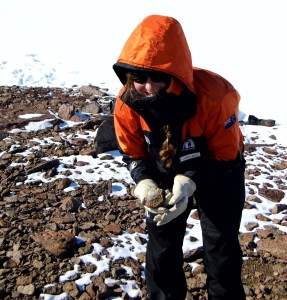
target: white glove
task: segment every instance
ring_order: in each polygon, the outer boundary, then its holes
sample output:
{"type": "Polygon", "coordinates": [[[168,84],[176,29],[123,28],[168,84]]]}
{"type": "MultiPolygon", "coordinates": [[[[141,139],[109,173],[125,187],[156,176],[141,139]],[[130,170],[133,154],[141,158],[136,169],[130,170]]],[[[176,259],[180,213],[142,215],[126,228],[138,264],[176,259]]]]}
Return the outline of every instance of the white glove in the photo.
{"type": "Polygon", "coordinates": [[[156,208],[151,208],[145,205],[150,200],[161,191],[158,187],[156,183],[151,179],[145,179],[141,181],[137,184],[137,185],[133,192],[134,196],[138,198],[144,206],[146,210],[151,212],[155,214],[161,214],[168,211],[169,210],[165,207],[172,194],[171,194],[169,190],[165,190],[166,195],[168,192],[169,196],[167,199],[165,196],[165,202],[163,206],[156,208]]]}
{"type": "Polygon", "coordinates": [[[193,180],[186,176],[181,174],[175,176],[172,192],[173,195],[170,198],[167,204],[172,207],[166,212],[157,214],[154,219],[158,226],[163,225],[169,222],[177,217],[181,214],[186,210],[188,204],[188,200],[193,194],[196,189],[196,185],[193,180]]]}
{"type": "Polygon", "coordinates": [[[144,206],[146,198],[148,195],[152,190],[156,190],[158,187],[156,183],[151,179],[146,179],[142,180],[137,184],[135,189],[134,190],[134,194],[141,202],[144,206]]]}

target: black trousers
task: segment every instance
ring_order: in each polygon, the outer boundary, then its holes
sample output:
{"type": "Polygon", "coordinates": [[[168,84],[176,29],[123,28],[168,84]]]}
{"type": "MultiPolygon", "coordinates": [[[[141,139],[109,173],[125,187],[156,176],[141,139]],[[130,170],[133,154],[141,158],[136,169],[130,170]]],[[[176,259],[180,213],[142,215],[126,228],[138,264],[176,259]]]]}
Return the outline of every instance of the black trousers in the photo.
{"type": "MultiPolygon", "coordinates": [[[[195,194],[201,224],[204,252],[204,262],[207,274],[208,300],[241,300],[246,298],[242,285],[241,279],[242,253],[238,239],[239,228],[245,197],[244,170],[244,162],[231,168],[227,165],[222,167],[212,166],[206,176],[206,181],[199,185],[195,194]]],[[[182,248],[186,227],[186,221],[192,208],[192,200],[185,212],[175,219],[163,226],[157,226],[151,215],[146,217],[149,240],[147,246],[145,274],[149,298],[151,300],[164,300],[168,299],[179,300],[185,299],[187,289],[185,275],[183,269],[183,257],[182,248]]]]}

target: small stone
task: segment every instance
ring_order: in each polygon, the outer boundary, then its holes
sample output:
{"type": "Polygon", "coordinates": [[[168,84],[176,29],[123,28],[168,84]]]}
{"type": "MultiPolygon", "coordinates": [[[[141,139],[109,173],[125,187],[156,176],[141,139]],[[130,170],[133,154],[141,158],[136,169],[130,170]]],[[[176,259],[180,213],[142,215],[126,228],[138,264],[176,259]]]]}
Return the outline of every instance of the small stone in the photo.
{"type": "Polygon", "coordinates": [[[21,285],[17,287],[17,292],[24,295],[33,295],[35,291],[35,287],[34,284],[29,284],[27,285],[21,285]]]}
{"type": "Polygon", "coordinates": [[[145,199],[145,203],[144,205],[150,208],[156,208],[164,206],[165,202],[165,195],[164,190],[158,188],[154,190],[153,189],[149,190],[147,195],[145,199]]]}

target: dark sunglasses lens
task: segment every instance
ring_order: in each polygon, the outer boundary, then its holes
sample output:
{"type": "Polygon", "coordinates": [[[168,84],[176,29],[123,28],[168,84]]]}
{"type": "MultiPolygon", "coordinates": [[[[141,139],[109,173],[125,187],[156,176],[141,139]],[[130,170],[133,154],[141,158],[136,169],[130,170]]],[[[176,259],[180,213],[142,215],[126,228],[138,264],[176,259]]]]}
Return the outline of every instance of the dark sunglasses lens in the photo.
{"type": "Polygon", "coordinates": [[[170,75],[162,73],[130,73],[131,80],[137,83],[142,83],[140,84],[147,82],[148,78],[155,82],[168,82],[170,79],[170,75]]]}
{"type": "Polygon", "coordinates": [[[131,80],[137,83],[141,83],[141,84],[146,82],[148,78],[149,77],[145,74],[133,73],[131,73],[130,78],[131,76],[131,80]]]}
{"type": "Polygon", "coordinates": [[[150,77],[152,81],[157,82],[165,82],[169,81],[170,77],[169,75],[161,73],[152,73],[148,75],[150,76],[148,77],[150,77]]]}

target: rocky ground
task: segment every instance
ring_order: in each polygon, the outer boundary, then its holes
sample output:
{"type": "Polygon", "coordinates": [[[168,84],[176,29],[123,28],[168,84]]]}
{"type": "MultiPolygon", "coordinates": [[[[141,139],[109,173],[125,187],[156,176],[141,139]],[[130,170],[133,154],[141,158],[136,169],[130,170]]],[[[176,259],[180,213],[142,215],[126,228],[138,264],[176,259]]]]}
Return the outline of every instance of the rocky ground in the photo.
{"type": "MultiPolygon", "coordinates": [[[[111,263],[109,272],[103,272],[81,291],[76,286],[77,275],[66,282],[59,282],[59,276],[72,269],[75,263],[80,264],[80,273],[92,273],[96,267],[91,264],[85,265],[79,261],[79,256],[92,252],[92,243],[98,242],[104,247],[109,247],[113,242],[112,238],[125,231],[129,233],[145,233],[144,213],[137,200],[129,193],[122,197],[110,197],[112,180],[91,184],[78,180],[79,188],[68,194],[63,192],[64,188],[70,185],[69,172],[64,173],[62,179],[46,183],[41,180],[25,183],[28,175],[40,171],[45,171],[45,177],[50,178],[56,175],[59,162],[57,158],[47,162],[43,161],[42,157],[61,157],[80,154],[87,154],[97,157],[100,147],[95,140],[80,138],[74,133],[80,130],[84,136],[87,130],[94,130],[106,120],[103,116],[99,117],[98,113],[110,109],[109,95],[95,87],[75,87],[70,89],[7,87],[1,86],[0,92],[0,166],[0,299],[39,299],[41,293],[53,294],[57,295],[66,292],[70,299],[108,299],[115,296],[130,299],[117,283],[105,285],[103,280],[108,277],[119,278],[128,277],[121,265],[125,264],[131,268],[143,295],[135,299],[146,299],[145,283],[141,277],[142,267],[145,257],[143,252],[136,260],[132,258],[117,261],[111,263]],[[17,128],[24,128],[31,120],[19,118],[19,115],[38,113],[42,115],[32,120],[37,121],[51,118],[51,127],[35,132],[7,132],[17,128]],[[62,120],[83,121],[76,111],[87,112],[92,118],[73,127],[61,129],[62,120]],[[19,154],[39,143],[39,147],[24,158],[19,154]],[[56,143],[41,143],[36,140],[44,140],[51,137],[56,143]],[[80,244],[76,242],[75,235],[86,241],[80,244]],[[94,201],[101,195],[106,196],[104,201],[94,201]],[[69,142],[60,134],[70,135],[69,142]],[[45,286],[54,283],[50,288],[45,286]]],[[[274,202],[273,214],[286,210],[286,219],[270,221],[270,225],[255,232],[251,231],[259,225],[253,222],[247,225],[250,232],[239,235],[244,256],[250,258],[244,261],[242,278],[248,299],[287,299],[287,239],[285,234],[273,225],[278,224],[287,226],[287,206],[280,203],[286,189],[286,172],[281,176],[271,178],[276,184],[276,188],[267,184],[259,189],[259,195],[274,202]]],[[[206,276],[202,260],[202,248],[185,255],[185,270],[189,292],[186,299],[206,299],[206,276]],[[192,260],[200,265],[193,271],[189,265],[192,260]]],[[[272,156],[280,157],[280,162],[270,164],[270,169],[286,170],[287,166],[287,149],[279,150],[275,142],[273,146],[260,145],[255,142],[246,146],[246,159],[251,159],[259,146],[267,153],[261,163],[266,165],[272,161],[272,156]]],[[[254,191],[256,184],[247,186],[251,195],[246,200],[245,209],[252,209],[253,205],[260,200],[254,191]]],[[[246,178],[251,180],[262,172],[259,165],[255,170],[246,168],[246,178]]],[[[107,166],[113,158],[107,155],[101,158],[107,166]]],[[[257,220],[268,220],[268,215],[258,214],[257,220]]],[[[146,244],[146,239],[139,239],[139,243],[146,244]]],[[[74,160],[74,166],[83,163],[74,160]]],[[[130,192],[127,182],[122,182],[126,186],[130,192]]],[[[196,212],[193,217],[197,218],[196,212]]]]}

